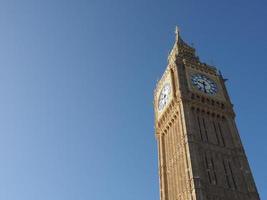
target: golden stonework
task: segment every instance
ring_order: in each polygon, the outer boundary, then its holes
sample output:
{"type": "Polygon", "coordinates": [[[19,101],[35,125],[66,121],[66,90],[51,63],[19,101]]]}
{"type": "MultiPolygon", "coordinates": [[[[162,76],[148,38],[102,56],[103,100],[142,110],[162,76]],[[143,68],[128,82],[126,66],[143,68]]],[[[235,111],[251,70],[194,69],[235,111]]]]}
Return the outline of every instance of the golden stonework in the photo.
{"type": "Polygon", "coordinates": [[[176,36],[174,45],[168,57],[168,65],[154,91],[155,131],[158,146],[160,191],[160,200],[260,200],[256,187],[235,122],[235,114],[225,84],[225,80],[215,67],[202,63],[195,54],[195,49],[183,41],[180,36],[179,29],[176,27],[176,36]]]}

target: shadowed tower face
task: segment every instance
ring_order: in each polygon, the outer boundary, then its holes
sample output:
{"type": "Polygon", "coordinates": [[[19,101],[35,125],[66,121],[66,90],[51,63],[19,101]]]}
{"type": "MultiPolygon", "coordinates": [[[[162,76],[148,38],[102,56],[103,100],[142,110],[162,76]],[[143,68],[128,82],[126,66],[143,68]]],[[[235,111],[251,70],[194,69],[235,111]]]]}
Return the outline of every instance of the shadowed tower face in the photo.
{"type": "Polygon", "coordinates": [[[158,146],[159,169],[160,185],[160,196],[161,200],[259,200],[259,196],[254,181],[239,135],[235,122],[235,114],[224,83],[225,81],[220,73],[213,67],[201,62],[195,54],[195,49],[186,44],[181,38],[177,27],[175,44],[168,58],[168,65],[161,79],[157,84],[154,94],[155,129],[158,146]]]}

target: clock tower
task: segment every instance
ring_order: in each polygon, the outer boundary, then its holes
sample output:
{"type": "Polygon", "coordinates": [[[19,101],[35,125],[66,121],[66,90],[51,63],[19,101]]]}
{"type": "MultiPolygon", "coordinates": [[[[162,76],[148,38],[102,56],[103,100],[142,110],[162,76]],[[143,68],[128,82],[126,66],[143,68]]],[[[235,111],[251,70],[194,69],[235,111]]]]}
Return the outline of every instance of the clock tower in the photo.
{"type": "Polygon", "coordinates": [[[155,127],[155,131],[158,147],[158,155],[160,186],[160,200],[260,200],[249,165],[235,122],[235,115],[234,110],[225,86],[225,80],[215,67],[202,63],[196,55],[195,50],[181,39],[178,29],[176,27],[176,40],[168,58],[168,65],[161,79],[157,84],[154,93],[155,127]]]}

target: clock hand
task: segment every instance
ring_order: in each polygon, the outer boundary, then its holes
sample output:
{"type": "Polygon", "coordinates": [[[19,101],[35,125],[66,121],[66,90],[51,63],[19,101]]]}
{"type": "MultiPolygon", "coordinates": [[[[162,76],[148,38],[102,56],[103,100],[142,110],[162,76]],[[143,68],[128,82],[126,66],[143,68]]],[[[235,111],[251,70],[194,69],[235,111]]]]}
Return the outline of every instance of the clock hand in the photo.
{"type": "Polygon", "coordinates": [[[200,82],[199,79],[197,82],[203,86],[204,86],[203,83],[204,82],[200,82]]]}
{"type": "Polygon", "coordinates": [[[206,90],[207,85],[203,80],[204,92],[207,93],[207,88],[206,90]]]}

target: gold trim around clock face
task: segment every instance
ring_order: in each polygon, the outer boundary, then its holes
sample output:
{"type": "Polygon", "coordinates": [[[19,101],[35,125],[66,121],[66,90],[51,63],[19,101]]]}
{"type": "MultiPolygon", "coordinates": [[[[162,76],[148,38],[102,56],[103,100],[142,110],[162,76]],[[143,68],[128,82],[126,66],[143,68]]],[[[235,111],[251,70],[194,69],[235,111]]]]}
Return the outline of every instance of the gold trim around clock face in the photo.
{"type": "Polygon", "coordinates": [[[161,112],[165,107],[169,101],[170,99],[171,88],[171,84],[168,82],[166,83],[165,83],[161,90],[161,91],[158,98],[158,111],[161,112]]]}
{"type": "Polygon", "coordinates": [[[207,76],[201,73],[193,73],[195,74],[191,74],[190,81],[191,79],[191,83],[193,86],[194,87],[200,91],[206,93],[204,94],[212,95],[216,95],[217,91],[218,93],[218,89],[217,85],[214,80],[207,76]]]}
{"type": "Polygon", "coordinates": [[[192,69],[187,69],[187,80],[189,88],[192,92],[199,93],[200,95],[204,95],[208,97],[217,99],[223,101],[225,101],[225,97],[224,96],[222,87],[218,77],[219,76],[208,74],[204,72],[192,69]],[[193,82],[192,77],[199,75],[200,79],[199,80],[201,83],[200,82],[198,87],[197,79],[196,78],[193,82]]]}
{"type": "Polygon", "coordinates": [[[158,120],[159,118],[164,112],[173,98],[173,85],[172,81],[171,74],[170,72],[166,72],[168,73],[160,80],[159,85],[158,84],[159,89],[156,96],[155,107],[155,108],[157,115],[158,120]]]}

